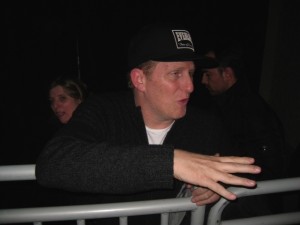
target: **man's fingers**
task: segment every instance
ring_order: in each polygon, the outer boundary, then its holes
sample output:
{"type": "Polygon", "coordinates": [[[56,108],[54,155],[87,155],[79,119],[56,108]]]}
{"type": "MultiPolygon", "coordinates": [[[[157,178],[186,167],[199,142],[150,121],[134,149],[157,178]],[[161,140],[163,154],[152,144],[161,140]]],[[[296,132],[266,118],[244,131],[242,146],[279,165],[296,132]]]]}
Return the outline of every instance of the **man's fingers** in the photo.
{"type": "Polygon", "coordinates": [[[213,182],[215,181],[208,181],[207,186],[210,189],[221,196],[229,200],[234,200],[238,197],[236,195],[225,188],[220,184],[218,183],[213,182]]]}
{"type": "Polygon", "coordinates": [[[192,192],[192,202],[196,203],[198,206],[212,203],[220,199],[220,196],[214,192],[209,189],[200,187],[195,189],[192,192]]]}
{"type": "Polygon", "coordinates": [[[220,196],[219,195],[214,193],[213,195],[208,198],[204,198],[204,199],[198,196],[192,197],[191,201],[194,203],[196,203],[197,206],[200,206],[213,203],[219,200],[220,198],[220,196]]]}
{"type": "Polygon", "coordinates": [[[261,172],[261,168],[259,166],[253,165],[249,165],[234,163],[230,164],[224,164],[222,169],[228,173],[246,173],[257,174],[261,172]]]}
{"type": "Polygon", "coordinates": [[[255,161],[255,159],[251,157],[243,157],[229,156],[226,156],[222,157],[217,157],[217,160],[221,162],[231,162],[243,164],[247,164],[250,165],[254,163],[255,161]]]}
{"type": "Polygon", "coordinates": [[[218,178],[218,182],[221,182],[226,184],[242,186],[249,187],[254,187],[256,185],[256,181],[246,178],[241,177],[231,174],[227,174],[226,176],[222,175],[218,178]]]}

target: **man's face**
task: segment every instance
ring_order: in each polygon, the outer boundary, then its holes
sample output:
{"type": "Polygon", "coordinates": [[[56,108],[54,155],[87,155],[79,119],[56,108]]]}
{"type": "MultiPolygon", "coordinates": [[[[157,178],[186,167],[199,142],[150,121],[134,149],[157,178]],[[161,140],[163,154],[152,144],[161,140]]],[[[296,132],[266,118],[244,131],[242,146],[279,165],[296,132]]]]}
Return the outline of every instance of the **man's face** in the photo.
{"type": "Polygon", "coordinates": [[[213,68],[211,69],[203,69],[202,72],[202,76],[201,83],[205,85],[206,89],[207,88],[211,95],[218,95],[224,92],[228,89],[228,82],[225,75],[224,76],[224,71],[220,68],[213,68]]]}
{"type": "Polygon", "coordinates": [[[194,89],[193,82],[193,77],[195,68],[193,61],[188,61],[184,62],[158,62],[150,75],[145,76],[144,83],[144,89],[142,107],[144,118],[146,120],[155,128],[159,128],[160,125],[167,124],[176,119],[183,117],[186,113],[186,108],[190,95],[194,89]]]}

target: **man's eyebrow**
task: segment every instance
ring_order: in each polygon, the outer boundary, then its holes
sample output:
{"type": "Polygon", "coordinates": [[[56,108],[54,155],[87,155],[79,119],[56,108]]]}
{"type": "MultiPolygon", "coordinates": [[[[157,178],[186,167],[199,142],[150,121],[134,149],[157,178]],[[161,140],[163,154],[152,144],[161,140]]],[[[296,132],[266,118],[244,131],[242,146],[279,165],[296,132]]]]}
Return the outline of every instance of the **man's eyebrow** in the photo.
{"type": "Polygon", "coordinates": [[[202,72],[208,72],[210,70],[208,69],[201,69],[202,72]]]}

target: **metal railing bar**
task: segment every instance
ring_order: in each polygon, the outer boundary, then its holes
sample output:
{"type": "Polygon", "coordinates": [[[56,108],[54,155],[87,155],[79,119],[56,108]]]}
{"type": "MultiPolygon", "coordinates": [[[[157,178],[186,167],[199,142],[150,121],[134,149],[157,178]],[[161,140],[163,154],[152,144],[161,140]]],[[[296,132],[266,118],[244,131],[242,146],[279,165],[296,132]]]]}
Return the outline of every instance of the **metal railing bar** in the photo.
{"type": "Polygon", "coordinates": [[[290,225],[295,224],[299,224],[300,218],[300,212],[293,212],[289,213],[283,213],[274,215],[270,215],[255,217],[239,219],[221,221],[220,225],[268,225],[279,225],[288,224],[290,225]]]}
{"type": "Polygon", "coordinates": [[[191,202],[190,198],[177,198],[173,199],[153,200],[121,203],[98,204],[88,205],[65,206],[45,207],[10,209],[0,209],[0,224],[16,223],[20,222],[47,221],[60,221],[69,220],[88,219],[99,218],[120,217],[124,217],[138,215],[160,214],[165,213],[172,212],[198,210],[202,211],[205,207],[198,207],[193,203],[191,202]]]}
{"type": "Polygon", "coordinates": [[[12,165],[0,166],[0,181],[13,181],[36,180],[35,173],[35,164],[30,164],[26,165],[12,165]]]}
{"type": "MultiPolygon", "coordinates": [[[[300,190],[300,177],[293,177],[295,178],[273,179],[275,180],[261,181],[257,182],[257,187],[253,189],[248,188],[234,187],[230,187],[229,190],[236,194],[239,198],[242,197],[256,195],[269,194],[276,193],[293,191],[300,190]]],[[[207,225],[213,225],[220,224],[221,222],[221,215],[224,209],[230,203],[227,199],[221,198],[211,209],[209,213],[207,225]]],[[[226,221],[222,221],[222,223],[226,223],[226,221]]],[[[243,223],[239,223],[243,225],[245,224],[243,223]]],[[[271,215],[274,216],[276,215],[271,215]]],[[[244,219],[239,219],[242,220],[244,219]]]]}

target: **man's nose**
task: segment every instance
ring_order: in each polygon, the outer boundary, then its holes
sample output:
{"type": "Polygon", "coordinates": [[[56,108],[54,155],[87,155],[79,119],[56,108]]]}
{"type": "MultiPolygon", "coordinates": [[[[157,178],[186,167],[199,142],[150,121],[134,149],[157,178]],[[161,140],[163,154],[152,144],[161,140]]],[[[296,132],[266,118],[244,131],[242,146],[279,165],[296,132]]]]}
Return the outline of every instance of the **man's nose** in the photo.
{"type": "Polygon", "coordinates": [[[203,75],[201,79],[201,83],[203,84],[207,84],[208,81],[207,76],[203,75]]]}
{"type": "Polygon", "coordinates": [[[187,80],[186,88],[189,93],[193,92],[194,88],[193,80],[190,76],[187,80]]]}
{"type": "Polygon", "coordinates": [[[52,104],[52,108],[55,109],[57,109],[59,106],[60,105],[59,102],[53,102],[52,104]]]}

